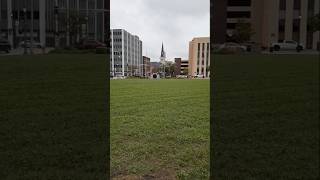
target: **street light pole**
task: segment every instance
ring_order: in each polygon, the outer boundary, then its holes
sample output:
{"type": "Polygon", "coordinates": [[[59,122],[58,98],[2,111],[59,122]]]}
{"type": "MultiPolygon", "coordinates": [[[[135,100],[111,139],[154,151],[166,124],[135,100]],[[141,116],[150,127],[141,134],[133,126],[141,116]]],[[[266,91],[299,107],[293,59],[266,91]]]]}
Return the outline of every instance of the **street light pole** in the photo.
{"type": "Polygon", "coordinates": [[[88,18],[89,20],[88,16],[85,17],[86,23],[86,39],[88,39],[88,18]]]}
{"type": "Polygon", "coordinates": [[[298,26],[299,24],[298,28],[299,26],[299,32],[298,30],[299,34],[298,42],[297,51],[298,52],[300,52],[300,47],[301,49],[300,43],[301,35],[300,37],[301,32],[300,34],[301,28],[300,29],[301,25],[301,21],[302,17],[300,14],[298,18],[299,19],[298,26]]]}
{"type": "Polygon", "coordinates": [[[58,48],[60,43],[59,42],[59,33],[58,18],[58,0],[55,0],[54,14],[55,18],[55,48],[58,48]]]}
{"type": "Polygon", "coordinates": [[[15,38],[14,29],[15,31],[14,26],[14,16],[12,12],[11,11],[10,17],[11,15],[11,28],[10,32],[12,36],[12,47],[10,48],[14,49],[15,47],[15,38]]]}
{"type": "Polygon", "coordinates": [[[27,38],[26,31],[27,21],[26,23],[27,19],[26,12],[27,12],[26,8],[23,8],[24,16],[24,29],[23,27],[24,31],[24,53],[26,56],[27,52],[27,42],[26,44],[27,38]]]}
{"type": "Polygon", "coordinates": [[[34,17],[33,12],[34,14],[33,9],[34,4],[33,2],[35,1],[31,0],[31,11],[30,9],[31,13],[31,20],[30,35],[30,45],[31,43],[30,48],[30,53],[33,54],[33,43],[34,45],[33,41],[33,37],[34,25],[34,19],[33,15],[34,17]]]}

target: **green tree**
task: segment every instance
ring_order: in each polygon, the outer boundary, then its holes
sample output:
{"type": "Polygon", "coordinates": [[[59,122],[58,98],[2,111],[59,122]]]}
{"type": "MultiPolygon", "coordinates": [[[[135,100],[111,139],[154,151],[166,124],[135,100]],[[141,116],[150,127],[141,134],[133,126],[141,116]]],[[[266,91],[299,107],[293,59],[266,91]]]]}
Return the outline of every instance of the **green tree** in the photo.
{"type": "Polygon", "coordinates": [[[308,26],[309,30],[313,32],[320,31],[320,15],[319,13],[314,16],[309,18],[308,22],[308,26]]]}
{"type": "Polygon", "coordinates": [[[167,76],[174,76],[175,74],[175,63],[171,62],[167,62],[165,66],[165,71],[167,76]]]}
{"type": "Polygon", "coordinates": [[[243,20],[239,20],[236,25],[235,32],[235,40],[240,43],[246,42],[250,41],[251,38],[255,33],[252,28],[250,23],[247,22],[243,20]]]}
{"type": "Polygon", "coordinates": [[[183,69],[183,75],[188,75],[188,69],[183,69]]]}
{"type": "Polygon", "coordinates": [[[78,10],[69,10],[69,14],[68,16],[66,12],[64,15],[59,17],[59,23],[65,25],[63,26],[67,28],[65,29],[66,33],[66,36],[68,32],[69,33],[70,43],[71,46],[75,45],[77,35],[80,35],[80,29],[81,25],[86,23],[86,21],[85,17],[80,17],[79,12],[78,10]]]}

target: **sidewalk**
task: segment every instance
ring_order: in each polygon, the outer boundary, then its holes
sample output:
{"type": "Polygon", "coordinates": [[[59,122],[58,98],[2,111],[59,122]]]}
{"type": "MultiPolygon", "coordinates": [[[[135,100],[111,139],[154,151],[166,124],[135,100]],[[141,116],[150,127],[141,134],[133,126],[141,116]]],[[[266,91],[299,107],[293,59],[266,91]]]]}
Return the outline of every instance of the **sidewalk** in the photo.
{"type": "Polygon", "coordinates": [[[319,55],[319,51],[315,50],[304,50],[299,52],[295,51],[291,50],[293,51],[289,51],[289,50],[287,51],[272,51],[274,52],[266,51],[262,51],[261,54],[274,54],[289,55],[299,54],[308,55],[319,55]]]}
{"type": "MultiPolygon", "coordinates": [[[[20,55],[24,55],[24,48],[16,48],[18,49],[14,49],[9,52],[11,53],[6,54],[8,53],[4,53],[0,52],[0,56],[9,56],[20,55]]],[[[43,50],[39,48],[34,48],[33,50],[33,54],[43,54],[43,50]]],[[[50,51],[54,49],[55,48],[46,48],[44,54],[48,54],[50,51]]],[[[30,49],[27,49],[28,54],[30,54],[30,49]]]]}

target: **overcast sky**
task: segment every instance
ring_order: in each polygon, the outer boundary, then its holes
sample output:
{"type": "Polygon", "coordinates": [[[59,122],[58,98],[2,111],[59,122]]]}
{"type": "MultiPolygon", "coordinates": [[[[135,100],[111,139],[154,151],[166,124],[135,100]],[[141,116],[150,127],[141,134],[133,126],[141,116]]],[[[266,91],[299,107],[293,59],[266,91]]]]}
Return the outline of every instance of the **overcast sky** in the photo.
{"type": "Polygon", "coordinates": [[[143,54],[151,58],[151,61],[159,61],[161,50],[161,43],[163,42],[167,57],[167,59],[172,60],[176,57],[180,57],[184,59],[188,59],[188,48],[189,41],[191,41],[193,37],[209,37],[210,27],[210,1],[208,0],[111,0],[111,29],[125,29],[130,33],[139,36],[143,43],[143,54]]]}

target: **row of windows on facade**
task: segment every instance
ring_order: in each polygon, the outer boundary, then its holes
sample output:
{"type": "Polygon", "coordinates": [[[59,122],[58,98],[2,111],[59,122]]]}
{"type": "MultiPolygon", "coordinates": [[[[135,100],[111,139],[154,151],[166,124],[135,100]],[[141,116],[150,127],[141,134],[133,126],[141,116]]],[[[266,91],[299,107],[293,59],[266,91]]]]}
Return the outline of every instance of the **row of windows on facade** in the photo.
{"type": "MultiPolygon", "coordinates": [[[[136,43],[138,42],[132,41],[127,43],[127,41],[124,41],[123,45],[126,47],[128,43],[129,47],[131,46],[138,47],[142,45],[141,43],[136,43]]],[[[110,42],[111,45],[112,43],[117,45],[121,45],[122,47],[122,41],[116,40],[114,38],[113,42],[110,42]]]]}
{"type": "MultiPolygon", "coordinates": [[[[130,60],[126,58],[124,58],[125,61],[134,63],[135,64],[141,62],[142,60],[137,57],[136,57],[132,60],[130,60]]],[[[115,62],[122,62],[122,57],[114,57],[113,60],[115,62]]]]}
{"type": "MultiPolygon", "coordinates": [[[[293,32],[299,32],[300,30],[300,19],[293,19],[292,28],[293,32]]],[[[285,32],[285,19],[279,19],[279,32],[285,32]]],[[[238,23],[227,23],[227,29],[230,29],[231,30],[236,28],[237,24],[238,23]]],[[[307,25],[307,31],[310,31],[311,30],[309,25],[307,25]]],[[[313,16],[308,16],[311,17],[313,16]]]]}
{"type": "MultiPolygon", "coordinates": [[[[117,32],[119,31],[114,31],[113,34],[114,39],[118,39],[119,43],[120,42],[122,41],[122,33],[121,31],[117,32]]],[[[128,39],[132,41],[139,41],[139,38],[136,36],[134,36],[130,35],[128,34],[130,33],[124,33],[125,40],[124,41],[126,41],[127,37],[126,39],[127,35],[129,35],[129,36],[128,39]]],[[[110,31],[110,36],[112,35],[110,31]]]]}
{"type": "MultiPolygon", "coordinates": [[[[138,62],[143,61],[141,57],[135,56],[134,56],[127,58],[124,56],[124,60],[126,61],[133,62],[138,62]]],[[[113,61],[111,60],[117,61],[121,61],[122,63],[122,55],[121,57],[117,56],[114,56],[114,58],[109,60],[113,61]]]]}
{"type": "MultiPolygon", "coordinates": [[[[302,1],[305,1],[303,0],[294,0],[293,9],[296,10],[301,10],[301,5],[302,1]]],[[[280,0],[279,4],[280,3],[279,9],[285,11],[287,7],[287,0],[280,0]]],[[[313,11],[314,10],[315,0],[309,0],[308,3],[308,9],[309,11],[313,11]]]]}
{"type": "MultiPolygon", "coordinates": [[[[227,18],[251,18],[251,12],[249,11],[231,11],[227,12],[227,18]]],[[[228,6],[239,6],[243,5],[247,6],[251,6],[251,2],[247,1],[235,0],[237,1],[231,1],[231,3],[229,2],[228,6]]],[[[312,13],[313,13],[314,10],[315,0],[309,0],[308,3],[308,11],[312,13]]],[[[287,0],[280,0],[280,4],[279,7],[280,11],[286,11],[287,6],[286,4],[287,0]]],[[[293,10],[301,10],[301,0],[294,0],[293,10]]]]}
{"type": "MultiPolygon", "coordinates": [[[[227,5],[230,6],[247,6],[247,7],[251,6],[252,3],[251,0],[228,0],[228,1],[227,5]]],[[[294,10],[298,10],[301,9],[301,4],[302,0],[294,0],[293,5],[294,10]]],[[[281,0],[279,1],[280,5],[279,3],[280,7],[280,10],[286,10],[287,0],[281,0]]],[[[309,6],[308,4],[309,9],[313,9],[315,2],[315,0],[309,0],[309,6]]]]}
{"type": "MultiPolygon", "coordinates": [[[[203,66],[204,64],[208,65],[210,61],[208,57],[207,57],[205,61],[203,57],[201,63],[203,66]]],[[[197,58],[197,64],[199,67],[200,63],[200,58],[197,58]]]]}
{"type": "MultiPolygon", "coordinates": [[[[129,49],[137,51],[142,48],[140,47],[142,46],[138,46],[136,45],[137,46],[131,45],[127,46],[126,44],[122,44],[124,45],[117,43],[113,43],[113,47],[117,49],[122,49],[122,47],[125,49],[129,49]]],[[[112,47],[112,43],[110,43],[111,45],[112,47]]]]}
{"type": "MultiPolygon", "coordinates": [[[[114,67],[117,68],[122,68],[123,67],[122,62],[118,62],[116,63],[115,61],[114,67]]],[[[129,68],[134,66],[137,67],[139,66],[136,64],[130,64],[128,63],[124,65],[125,68],[129,68]]],[[[111,66],[112,68],[112,65],[111,66]]]]}
{"type": "MultiPolygon", "coordinates": [[[[205,49],[205,44],[207,44],[207,45],[206,48],[207,46],[207,51],[209,51],[210,44],[208,43],[202,43],[202,51],[206,50],[205,49]]],[[[200,49],[201,43],[198,43],[198,51],[200,51],[200,49]]]]}
{"type": "MultiPolygon", "coordinates": [[[[122,32],[120,31],[114,31],[112,35],[110,31],[110,36],[113,35],[114,37],[121,38],[122,36],[122,32]]],[[[124,37],[127,37],[128,34],[129,36],[128,40],[129,39],[138,40],[140,39],[135,36],[133,36],[128,33],[124,33],[124,37]]]]}
{"type": "Polygon", "coordinates": [[[121,38],[113,38],[113,42],[116,43],[122,43],[123,41],[124,44],[128,44],[127,43],[131,45],[138,45],[142,43],[142,42],[137,39],[130,39],[129,37],[128,41],[126,37],[124,40],[121,38]]]}
{"type": "Polygon", "coordinates": [[[204,68],[201,68],[201,72],[199,71],[200,69],[198,67],[197,70],[197,74],[202,74],[202,75],[206,74],[207,77],[209,72],[207,70],[206,73],[204,68]]]}

